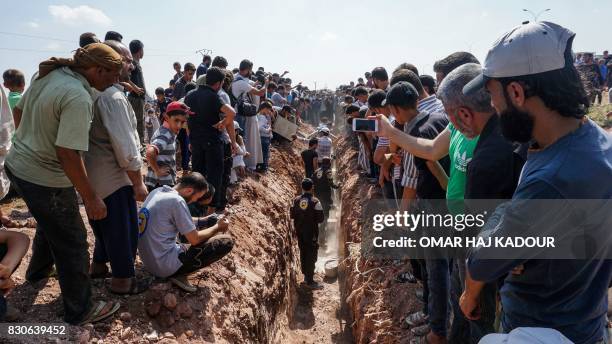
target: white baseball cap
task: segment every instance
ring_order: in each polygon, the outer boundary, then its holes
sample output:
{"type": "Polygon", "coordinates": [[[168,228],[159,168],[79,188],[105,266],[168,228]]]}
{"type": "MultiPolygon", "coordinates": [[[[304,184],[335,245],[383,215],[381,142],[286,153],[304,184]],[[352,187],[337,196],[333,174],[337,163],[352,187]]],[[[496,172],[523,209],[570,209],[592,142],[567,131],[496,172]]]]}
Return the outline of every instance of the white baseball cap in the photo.
{"type": "Polygon", "coordinates": [[[525,22],[506,33],[493,44],[484,61],[482,74],[478,76],[464,86],[463,93],[468,94],[484,87],[489,79],[522,76],[542,73],[563,68],[566,63],[564,54],[567,46],[575,35],[572,31],[554,23],[548,22],[539,22],[533,23],[525,22]]]}

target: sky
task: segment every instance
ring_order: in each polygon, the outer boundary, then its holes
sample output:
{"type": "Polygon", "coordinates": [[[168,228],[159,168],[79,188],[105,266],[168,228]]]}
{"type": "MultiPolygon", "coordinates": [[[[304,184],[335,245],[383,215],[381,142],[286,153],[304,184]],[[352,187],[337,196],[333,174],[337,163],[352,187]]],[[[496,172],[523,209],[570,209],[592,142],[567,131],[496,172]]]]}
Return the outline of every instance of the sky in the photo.
{"type": "Polygon", "coordinates": [[[134,38],[144,42],[145,54],[141,62],[148,92],[152,94],[157,86],[166,86],[173,74],[172,62],[200,64],[202,56],[195,51],[202,49],[212,50],[212,56],[221,55],[228,59],[230,68],[237,67],[241,60],[247,58],[271,73],[287,71],[294,84],[300,81],[311,89],[330,88],[353,81],[375,67],[383,66],[390,72],[403,61],[415,64],[421,73],[433,75],[433,63],[455,51],[470,51],[483,62],[490,45],[501,35],[523,21],[534,19],[524,8],[537,12],[549,8],[539,19],[555,22],[575,31],[574,51],[592,51],[600,54],[603,50],[612,48],[608,27],[603,24],[612,12],[612,1],[550,1],[528,0],[498,1],[471,0],[457,1],[442,0],[430,1],[395,0],[288,0],[231,0],[215,1],[195,0],[173,1],[110,0],[103,1],[10,1],[10,11],[4,11],[0,34],[0,72],[13,67],[24,72],[28,82],[40,62],[52,56],[70,56],[78,44],[78,36],[85,31],[95,32],[101,40],[109,29],[120,32],[126,45],[134,38]]]}

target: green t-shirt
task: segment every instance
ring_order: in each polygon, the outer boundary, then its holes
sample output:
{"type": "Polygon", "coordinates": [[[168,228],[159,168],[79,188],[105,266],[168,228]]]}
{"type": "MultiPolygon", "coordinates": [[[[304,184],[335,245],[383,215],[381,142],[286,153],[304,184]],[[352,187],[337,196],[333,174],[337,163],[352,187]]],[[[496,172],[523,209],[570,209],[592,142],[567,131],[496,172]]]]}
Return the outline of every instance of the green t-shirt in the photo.
{"type": "Polygon", "coordinates": [[[16,105],[22,97],[22,94],[19,92],[14,92],[10,91],[8,95],[8,100],[10,109],[13,110],[16,105]]]}
{"type": "Polygon", "coordinates": [[[16,107],[22,110],[23,115],[19,126],[13,138],[13,146],[6,158],[5,163],[13,174],[23,180],[43,186],[60,188],[73,186],[60,165],[56,152],[56,146],[81,151],[88,151],[90,125],[93,117],[93,109],[92,90],[87,80],[81,75],[66,67],[62,67],[53,71],[41,79],[34,80],[19,102],[16,107]]]}
{"type": "Polygon", "coordinates": [[[478,141],[478,136],[472,139],[467,138],[450,123],[446,126],[451,133],[449,151],[449,156],[451,164],[450,169],[450,174],[448,183],[446,196],[447,200],[463,200],[465,190],[467,166],[472,159],[474,150],[478,141]]]}

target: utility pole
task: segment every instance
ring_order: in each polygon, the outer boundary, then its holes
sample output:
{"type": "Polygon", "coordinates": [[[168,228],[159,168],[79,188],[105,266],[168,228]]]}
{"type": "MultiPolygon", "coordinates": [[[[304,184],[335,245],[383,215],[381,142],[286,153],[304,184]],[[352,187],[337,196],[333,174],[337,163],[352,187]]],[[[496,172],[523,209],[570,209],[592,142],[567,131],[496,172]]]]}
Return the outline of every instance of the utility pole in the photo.
{"type": "Polygon", "coordinates": [[[550,8],[546,9],[545,9],[537,13],[537,14],[532,11],[528,9],[523,9],[524,12],[528,12],[529,13],[533,16],[534,22],[537,22],[540,15],[551,10],[550,8]]]}

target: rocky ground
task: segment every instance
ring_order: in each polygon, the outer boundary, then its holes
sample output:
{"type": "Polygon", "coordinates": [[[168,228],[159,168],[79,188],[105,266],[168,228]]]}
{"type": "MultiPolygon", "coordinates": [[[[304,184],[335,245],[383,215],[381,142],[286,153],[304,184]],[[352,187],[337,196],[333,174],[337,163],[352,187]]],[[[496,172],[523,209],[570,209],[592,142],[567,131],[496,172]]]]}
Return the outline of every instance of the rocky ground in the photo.
{"type": "MultiPolygon", "coordinates": [[[[69,337],[45,337],[12,339],[13,342],[60,342],[66,340],[84,342],[113,343],[120,342],[147,343],[152,342],[169,343],[182,342],[205,343],[260,343],[271,342],[283,325],[295,329],[297,335],[284,342],[316,342],[325,333],[336,332],[319,323],[316,314],[323,313],[333,316],[337,306],[316,295],[330,293],[337,284],[327,284],[326,288],[309,295],[297,286],[301,276],[298,271],[297,244],[292,234],[287,210],[291,199],[296,195],[302,174],[298,159],[303,143],[272,147],[270,171],[264,175],[256,174],[250,175],[232,191],[230,211],[231,232],[236,242],[233,251],[220,261],[190,277],[190,282],[198,286],[197,292],[188,295],[165,281],[157,281],[150,290],[140,295],[128,297],[116,296],[108,292],[103,280],[94,281],[93,294],[95,299],[120,301],[121,308],[117,315],[100,323],[71,328],[69,337]],[[303,310],[309,307],[312,309],[310,316],[303,310]],[[315,332],[314,338],[308,335],[315,332]]],[[[7,300],[23,314],[19,322],[53,323],[61,321],[62,304],[58,281],[53,278],[38,285],[32,285],[24,281],[24,275],[31,253],[30,251],[14,275],[18,287],[7,300]]],[[[15,218],[28,218],[27,207],[18,197],[2,203],[2,210],[15,218]]],[[[31,228],[19,229],[33,239],[35,230],[31,228]]],[[[87,225],[91,254],[94,238],[87,225]]],[[[137,267],[138,275],[146,274],[138,262],[137,267]]]]}

